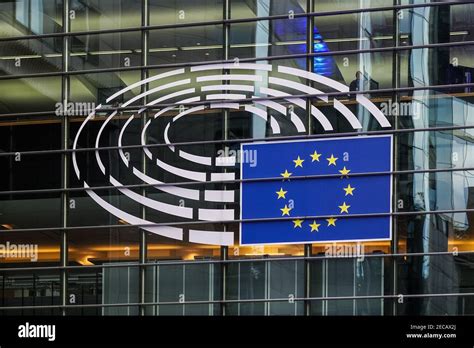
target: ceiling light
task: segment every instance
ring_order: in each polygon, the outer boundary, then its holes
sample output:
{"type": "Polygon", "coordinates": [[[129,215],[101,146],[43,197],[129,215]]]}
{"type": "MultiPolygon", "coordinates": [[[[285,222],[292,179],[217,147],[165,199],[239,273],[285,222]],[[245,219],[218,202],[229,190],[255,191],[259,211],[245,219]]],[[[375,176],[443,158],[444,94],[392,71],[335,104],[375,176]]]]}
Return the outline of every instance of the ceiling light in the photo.
{"type": "Polygon", "coordinates": [[[23,56],[8,56],[0,57],[0,59],[5,60],[10,60],[25,59],[30,59],[39,58],[43,57],[40,55],[25,55],[23,56]]]}
{"type": "Polygon", "coordinates": [[[133,51],[131,50],[109,50],[105,51],[93,51],[88,53],[91,55],[100,55],[117,54],[122,54],[133,53],[133,51]]]}
{"type": "Polygon", "coordinates": [[[89,262],[89,258],[93,258],[95,256],[90,255],[86,255],[81,258],[76,260],[80,265],[85,266],[94,265],[90,260],[89,262]]]}
{"type": "Polygon", "coordinates": [[[181,50],[185,51],[190,50],[198,50],[215,49],[220,49],[224,47],[221,45],[209,45],[207,46],[193,46],[181,47],[181,50]]]}
{"type": "Polygon", "coordinates": [[[281,42],[277,42],[273,43],[278,46],[291,45],[307,44],[305,43],[307,42],[303,40],[300,40],[296,41],[281,42]]]}
{"type": "Polygon", "coordinates": [[[230,48],[242,48],[255,47],[259,47],[270,46],[273,44],[269,43],[257,43],[253,44],[238,44],[230,45],[230,48]]]}
{"type": "Polygon", "coordinates": [[[450,35],[453,36],[463,35],[467,35],[470,33],[467,31],[454,31],[456,32],[451,32],[450,35]]]}
{"type": "Polygon", "coordinates": [[[165,52],[176,51],[179,49],[177,48],[169,48],[165,47],[163,48],[153,48],[149,49],[149,52],[165,52]]]}
{"type": "Polygon", "coordinates": [[[74,52],[76,53],[71,53],[70,56],[85,56],[88,54],[85,52],[74,52]]]}
{"type": "Polygon", "coordinates": [[[43,56],[49,58],[62,57],[62,54],[60,53],[55,53],[51,54],[46,54],[43,56]]]}

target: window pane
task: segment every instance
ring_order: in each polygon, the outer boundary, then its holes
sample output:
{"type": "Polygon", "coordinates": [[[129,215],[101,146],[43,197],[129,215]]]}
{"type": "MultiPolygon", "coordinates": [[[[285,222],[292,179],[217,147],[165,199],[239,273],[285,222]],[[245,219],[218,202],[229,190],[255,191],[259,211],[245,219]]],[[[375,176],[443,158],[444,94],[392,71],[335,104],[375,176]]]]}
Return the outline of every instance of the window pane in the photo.
{"type": "Polygon", "coordinates": [[[5,0],[0,3],[0,13],[2,13],[2,20],[0,23],[0,37],[14,37],[26,35],[37,35],[62,32],[62,19],[63,5],[62,1],[48,0],[41,1],[27,0],[5,0]]]}

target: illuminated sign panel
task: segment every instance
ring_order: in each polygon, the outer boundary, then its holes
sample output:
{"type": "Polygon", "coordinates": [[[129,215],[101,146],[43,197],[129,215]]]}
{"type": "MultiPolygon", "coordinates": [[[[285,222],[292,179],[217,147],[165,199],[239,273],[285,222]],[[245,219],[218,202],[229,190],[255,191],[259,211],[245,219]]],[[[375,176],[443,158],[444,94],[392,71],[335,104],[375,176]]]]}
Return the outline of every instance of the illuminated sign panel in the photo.
{"type": "Polygon", "coordinates": [[[385,240],[391,239],[391,200],[392,136],[377,136],[328,139],[322,140],[242,144],[242,152],[255,152],[258,159],[255,166],[244,162],[242,168],[241,203],[242,207],[241,244],[315,243],[320,242],[385,240]]]}

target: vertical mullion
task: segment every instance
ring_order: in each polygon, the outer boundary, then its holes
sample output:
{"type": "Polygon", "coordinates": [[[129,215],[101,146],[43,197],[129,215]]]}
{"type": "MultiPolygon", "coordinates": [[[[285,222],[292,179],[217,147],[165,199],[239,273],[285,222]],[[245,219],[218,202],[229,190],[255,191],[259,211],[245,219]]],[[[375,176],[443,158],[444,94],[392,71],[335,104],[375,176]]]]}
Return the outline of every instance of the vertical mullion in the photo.
{"type": "MultiPolygon", "coordinates": [[[[146,231],[140,228],[139,231],[140,236],[139,245],[139,302],[141,305],[138,314],[142,316],[146,314],[146,306],[142,304],[146,303],[146,266],[144,265],[147,261],[147,244],[146,231]]],[[[148,61],[148,39],[149,33],[147,29],[142,29],[141,34],[142,58],[142,66],[144,67],[141,71],[141,80],[145,79],[149,76],[147,67],[148,61]]],[[[149,26],[149,0],[142,0],[142,26],[145,27],[149,26]]],[[[148,110],[146,110],[138,116],[141,117],[141,130],[143,130],[147,121],[148,110]]],[[[142,171],[146,174],[146,164],[147,162],[145,154],[142,148],[141,155],[141,163],[142,171]]],[[[146,220],[146,207],[141,204],[141,215],[142,219],[146,220]]],[[[141,85],[141,93],[145,93],[148,89],[148,83],[141,85]]],[[[146,187],[142,187],[142,196],[147,196],[146,187]]],[[[143,100],[143,105],[146,105],[148,97],[144,95],[143,100]]]]}
{"type": "MultiPolygon", "coordinates": [[[[309,316],[311,313],[311,302],[307,298],[311,295],[310,262],[307,258],[311,256],[312,252],[312,244],[304,244],[304,254],[305,258],[304,265],[304,299],[304,315],[309,316]]],[[[308,55],[314,52],[314,16],[308,16],[306,25],[307,27],[306,48],[308,55]]],[[[308,135],[312,134],[311,109],[311,99],[307,97],[306,106],[307,114],[306,112],[307,121],[308,135]]],[[[309,72],[313,72],[313,57],[309,56],[307,58],[306,67],[309,72]]],[[[314,11],[314,0],[307,0],[307,14],[314,11]]],[[[308,80],[308,85],[313,85],[312,81],[308,80]]]]}
{"type": "MultiPolygon", "coordinates": [[[[60,266],[62,267],[60,273],[60,300],[62,308],[61,311],[63,316],[67,315],[65,307],[67,303],[67,271],[65,268],[67,265],[68,255],[67,230],[61,230],[60,235],[60,266]]],[[[61,226],[67,229],[68,223],[68,174],[69,155],[67,151],[64,151],[61,156],[61,186],[64,191],[61,194],[61,226]]],[[[61,150],[68,150],[69,132],[69,119],[66,115],[61,118],[61,150]]],[[[68,104],[70,91],[69,76],[64,73],[61,78],[61,94],[63,107],[68,104]]],[[[69,68],[69,49],[70,37],[67,35],[63,35],[63,49],[62,64],[63,72],[68,72],[69,68]]],[[[62,17],[63,25],[63,32],[67,33],[70,29],[69,16],[69,0],[64,0],[62,17]]]]}
{"type": "MultiPolygon", "coordinates": [[[[306,53],[310,54],[314,53],[314,16],[308,16],[306,20],[307,21],[306,26],[307,26],[306,39],[306,53]]],[[[307,109],[307,120],[308,134],[312,133],[311,105],[311,99],[307,97],[306,101],[307,109]]],[[[307,71],[313,72],[313,63],[314,57],[308,56],[306,60],[307,71]]],[[[307,13],[310,13],[314,11],[314,0],[307,0],[307,13]]],[[[307,80],[307,84],[312,87],[313,83],[311,80],[307,80]]]]}
{"type": "MultiPolygon", "coordinates": [[[[221,264],[221,300],[222,300],[220,309],[221,315],[226,316],[226,305],[225,301],[226,299],[227,277],[228,266],[225,262],[221,264]]],[[[229,42],[230,24],[226,22],[223,25],[223,51],[224,53],[223,58],[226,62],[229,58],[229,42]]],[[[229,109],[223,109],[223,116],[224,120],[223,129],[223,136],[224,140],[228,140],[229,124],[229,109]]],[[[223,7],[223,19],[225,20],[230,19],[230,0],[224,0],[223,7]]],[[[221,246],[220,251],[222,261],[226,261],[228,258],[228,246],[221,246]]],[[[223,231],[227,231],[227,226],[228,225],[224,224],[223,231]]],[[[228,70],[224,70],[224,74],[228,73],[228,70]]],[[[226,185],[224,185],[224,190],[226,189],[226,185]]],[[[224,205],[224,209],[227,207],[224,205]]]]}
{"type": "MultiPolygon", "coordinates": [[[[392,88],[399,88],[400,84],[400,55],[397,49],[393,51],[392,72],[392,88]]],[[[398,220],[396,215],[392,215],[392,238],[391,253],[395,254],[399,251],[397,246],[398,242],[397,226],[398,220]]],[[[394,10],[393,13],[393,27],[394,47],[398,47],[400,43],[400,28],[398,16],[398,11],[394,10]]],[[[391,263],[393,275],[392,276],[392,294],[397,295],[398,286],[397,275],[397,259],[393,257],[391,263]]],[[[393,155],[392,170],[396,171],[398,167],[397,163],[398,161],[398,136],[396,132],[393,132],[393,155]]],[[[393,176],[392,181],[392,211],[397,211],[397,204],[398,176],[393,176]]],[[[396,106],[400,99],[399,94],[395,92],[392,96],[392,101],[396,106]]],[[[397,301],[393,299],[392,311],[392,315],[397,315],[397,301]]],[[[398,114],[395,114],[393,122],[395,131],[398,129],[398,114]]],[[[400,0],[393,0],[393,5],[396,6],[400,4],[400,0]]]]}

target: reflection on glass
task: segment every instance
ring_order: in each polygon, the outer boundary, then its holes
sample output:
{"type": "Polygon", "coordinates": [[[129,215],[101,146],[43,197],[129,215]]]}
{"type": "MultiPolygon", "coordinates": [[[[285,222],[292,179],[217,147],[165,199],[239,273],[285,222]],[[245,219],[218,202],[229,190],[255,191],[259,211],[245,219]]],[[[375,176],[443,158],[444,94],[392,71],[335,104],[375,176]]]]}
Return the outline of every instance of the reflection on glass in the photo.
{"type": "Polygon", "coordinates": [[[62,69],[63,49],[63,43],[61,38],[45,38],[34,40],[23,40],[9,41],[5,42],[0,45],[0,75],[6,75],[29,74],[53,72],[59,73],[62,69]]]}
{"type": "Polygon", "coordinates": [[[301,298],[304,292],[303,261],[293,261],[251,262],[233,263],[229,265],[228,291],[227,298],[230,300],[241,300],[241,302],[232,303],[226,306],[230,315],[302,315],[303,311],[303,303],[300,301],[294,301],[295,298],[301,298]],[[282,301],[266,302],[261,300],[265,299],[279,299],[282,301]],[[254,302],[250,300],[260,300],[254,302]]]}
{"type": "Polygon", "coordinates": [[[2,20],[0,23],[0,36],[5,37],[28,35],[35,35],[62,32],[62,20],[63,4],[61,1],[41,0],[5,0],[0,3],[0,13],[2,13],[2,20]]]}
{"type": "MultiPolygon", "coordinates": [[[[140,71],[123,71],[121,72],[114,72],[76,75],[71,76],[70,101],[76,103],[88,103],[86,107],[97,106],[100,104],[106,105],[106,99],[123,88],[140,80],[140,71]]],[[[139,88],[129,91],[121,96],[114,105],[129,99],[141,92],[139,88]]],[[[72,122],[77,124],[80,120],[79,126],[88,114],[83,113],[77,116],[83,116],[79,120],[72,118],[72,122]]],[[[98,114],[104,117],[104,114],[98,114]]],[[[103,117],[98,119],[102,121],[103,117]]]]}
{"type": "Polygon", "coordinates": [[[176,63],[183,63],[199,61],[203,62],[223,59],[223,27],[219,25],[213,25],[211,26],[204,26],[188,28],[158,29],[150,31],[149,42],[149,65],[176,63]]]}
{"type": "MultiPolygon", "coordinates": [[[[86,267],[82,270],[67,269],[67,298],[74,298],[77,305],[117,303],[124,306],[67,308],[67,315],[137,315],[141,309],[127,304],[139,302],[141,236],[146,236],[145,301],[153,304],[143,307],[146,315],[304,315],[307,310],[314,315],[449,315],[474,313],[473,291],[472,257],[461,252],[474,250],[474,212],[474,207],[473,156],[473,88],[458,85],[472,82],[474,70],[471,45],[394,50],[389,47],[472,41],[474,4],[440,4],[399,11],[393,9],[340,14],[336,12],[393,5],[393,0],[336,1],[318,0],[307,10],[308,1],[292,0],[150,0],[146,10],[140,2],[103,0],[71,1],[69,18],[71,34],[65,41],[62,32],[63,1],[6,0],[0,3],[0,37],[61,33],[55,37],[2,41],[0,45],[0,152],[12,152],[0,157],[0,245],[30,243],[38,247],[37,257],[7,257],[0,260],[5,267],[59,266],[62,217],[66,217],[67,265],[86,267]],[[312,71],[364,94],[390,121],[392,129],[417,130],[396,133],[395,168],[402,171],[441,170],[396,175],[394,233],[396,242],[339,243],[338,247],[360,248],[357,257],[336,257],[333,245],[315,244],[308,248],[316,258],[304,261],[304,245],[239,246],[239,222],[225,223],[204,219],[200,209],[228,209],[231,219],[239,219],[239,183],[209,182],[210,174],[234,174],[239,179],[239,160],[228,166],[217,165],[220,158],[239,153],[241,140],[273,138],[272,118],[278,122],[281,136],[331,135],[311,117],[305,101],[279,99],[277,104],[255,103],[257,108],[210,106],[207,92],[233,94],[238,97],[275,97],[275,93],[302,94],[301,85],[333,93],[334,88],[290,74],[282,84],[280,66],[312,71]],[[256,58],[272,68],[259,70],[240,69],[233,73],[258,75],[256,79],[227,83],[218,78],[201,81],[185,66],[183,76],[173,75],[130,90],[110,103],[107,99],[120,90],[141,80],[144,75],[153,76],[179,69],[175,65],[194,65],[223,60],[226,50],[234,63],[256,58]],[[100,112],[84,126],[77,144],[77,158],[79,177],[70,157],[63,168],[61,153],[28,154],[24,151],[71,149],[77,132],[89,112],[99,104],[111,108],[132,100],[135,110],[121,111],[106,125],[107,112],[100,112]],[[109,211],[112,206],[140,219],[180,227],[184,240],[176,240],[143,230],[109,211]],[[197,231],[234,233],[226,239],[227,249],[220,246],[220,241],[190,239],[197,231]],[[57,104],[65,97],[79,108],[59,118],[57,104]],[[439,295],[405,299],[403,303],[379,297],[396,293],[439,295]],[[192,106],[180,104],[192,95],[207,104],[195,112],[183,115],[192,106]],[[18,193],[9,191],[59,189],[64,182],[73,192],[18,193]],[[233,19],[255,19],[239,23],[201,24],[206,21],[220,21],[229,15],[233,19]],[[117,187],[84,191],[84,181],[90,186],[147,185],[143,187],[117,187]],[[309,38],[313,41],[314,58],[293,56],[307,53],[309,38]],[[311,304],[301,300],[308,279],[310,287],[311,304]],[[453,252],[449,255],[411,256],[410,253],[453,252]],[[156,102],[154,110],[136,112],[147,102],[156,102]],[[17,75],[45,73],[55,76],[21,78],[17,75]],[[416,87],[417,91],[393,92],[393,87],[416,87]],[[198,171],[202,182],[187,184],[198,171]],[[139,29],[147,22],[162,29],[139,29]],[[88,33],[108,29],[119,30],[115,33],[88,33]],[[453,126],[458,129],[432,130],[428,128],[453,126]],[[138,148],[101,149],[120,145],[138,148]],[[450,85],[446,89],[433,90],[434,85],[450,85]],[[215,261],[226,257],[231,261],[225,265],[215,261]],[[308,33],[309,21],[314,21],[314,32],[308,33]],[[302,16],[308,11],[315,12],[314,18],[302,16]],[[393,259],[390,253],[409,253],[393,259]],[[118,71],[90,73],[104,68],[118,71]],[[175,192],[186,187],[186,197],[175,192]],[[15,232],[24,228],[38,228],[34,231],[15,232]],[[238,83],[240,90],[225,89],[238,83]],[[146,60],[149,67],[136,70],[146,60]],[[145,90],[155,92],[138,97],[145,90]],[[158,70],[152,65],[166,65],[158,70]]],[[[60,271],[0,272],[0,306],[57,305],[61,300],[60,271]]],[[[358,134],[340,110],[354,114],[365,132],[383,130],[359,102],[344,91],[338,96],[308,98],[311,106],[324,113],[336,133],[358,134]]],[[[58,309],[0,310],[1,314],[60,314],[58,309]]],[[[201,77],[228,73],[218,69],[202,72],[201,77]]]]}
{"type": "Polygon", "coordinates": [[[324,298],[327,297],[354,297],[354,299],[324,300],[312,301],[311,306],[312,315],[384,315],[384,300],[375,298],[371,299],[357,299],[356,296],[383,296],[385,292],[385,283],[388,281],[385,278],[385,259],[380,257],[374,258],[347,258],[334,258],[311,262],[312,288],[312,296],[324,298]]]}
{"type": "Polygon", "coordinates": [[[94,30],[117,29],[136,27],[141,25],[141,2],[122,0],[89,0],[85,2],[72,1],[70,7],[71,12],[70,13],[70,23],[72,31],[87,31],[94,30]]]}
{"type": "Polygon", "coordinates": [[[56,109],[56,105],[61,99],[61,78],[58,76],[54,77],[45,77],[14,79],[1,81],[2,91],[0,107],[1,114],[16,113],[21,113],[47,111],[53,114],[56,109]],[[27,104],[24,100],[28,100],[27,104]]]}
{"type": "MultiPolygon", "coordinates": [[[[49,271],[39,270],[37,271],[6,273],[0,274],[0,288],[2,295],[0,301],[1,307],[36,306],[56,306],[60,304],[60,284],[58,271],[49,271]]],[[[60,309],[54,308],[39,308],[37,309],[4,309],[0,310],[1,315],[61,315],[60,309]]]]}
{"type": "Polygon", "coordinates": [[[201,22],[222,20],[223,16],[223,8],[224,0],[203,0],[198,2],[191,0],[149,0],[150,12],[150,24],[153,25],[180,24],[201,22]]]}
{"type": "Polygon", "coordinates": [[[70,70],[76,70],[103,69],[111,68],[141,66],[141,32],[132,32],[108,34],[72,36],[71,39],[70,70]]]}
{"type": "Polygon", "coordinates": [[[289,14],[298,14],[306,12],[306,3],[301,1],[294,0],[282,1],[260,0],[231,0],[231,18],[235,19],[246,18],[262,17],[289,14]]]}
{"type": "MultiPolygon", "coordinates": [[[[401,259],[398,264],[399,293],[412,294],[454,294],[466,292],[472,292],[474,284],[471,269],[473,259],[471,255],[460,255],[456,256],[448,255],[437,255],[433,256],[412,256],[401,259]]],[[[400,314],[407,315],[459,315],[472,313],[473,306],[472,297],[452,296],[443,296],[420,298],[408,298],[403,304],[399,304],[397,309],[400,314]]]]}
{"type": "MultiPolygon", "coordinates": [[[[111,262],[138,261],[138,242],[139,238],[138,227],[125,227],[118,228],[85,228],[68,231],[68,246],[69,250],[68,257],[68,261],[70,265],[81,265],[86,266],[106,264],[111,262]]],[[[87,215],[83,212],[75,213],[84,219],[87,215]]],[[[115,223],[105,222],[103,224],[115,225],[115,223]]],[[[72,220],[73,225],[76,217],[74,216],[72,220]]],[[[92,226],[93,220],[88,225],[92,226]]]]}
{"type": "Polygon", "coordinates": [[[230,48],[229,53],[231,57],[245,58],[256,57],[263,57],[281,55],[301,54],[306,52],[306,18],[296,18],[292,19],[284,19],[280,20],[248,22],[231,24],[230,29],[230,48]]]}
{"type": "Polygon", "coordinates": [[[164,304],[149,306],[147,308],[147,315],[175,315],[179,316],[186,315],[215,315],[219,313],[220,309],[219,304],[178,304],[187,301],[219,301],[221,292],[220,264],[185,264],[169,265],[147,266],[147,302],[159,302],[164,304]]]}

